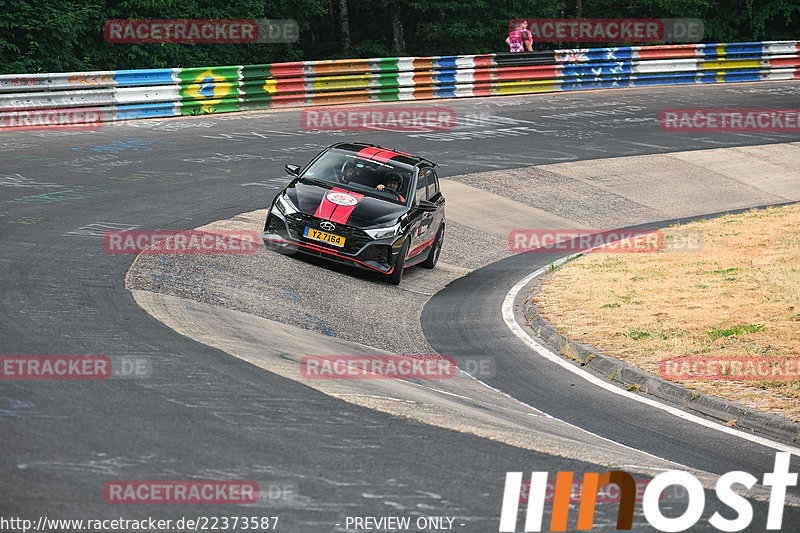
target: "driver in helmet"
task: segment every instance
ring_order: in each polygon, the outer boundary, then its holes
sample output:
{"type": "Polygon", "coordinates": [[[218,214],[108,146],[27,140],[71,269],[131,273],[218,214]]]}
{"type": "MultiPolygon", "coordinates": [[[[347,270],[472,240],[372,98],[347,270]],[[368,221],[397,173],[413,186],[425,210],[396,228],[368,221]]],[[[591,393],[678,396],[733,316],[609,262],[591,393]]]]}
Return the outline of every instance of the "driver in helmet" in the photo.
{"type": "Polygon", "coordinates": [[[384,191],[386,189],[390,189],[396,192],[399,199],[403,202],[405,202],[405,198],[399,193],[399,190],[401,179],[399,175],[395,173],[391,173],[386,176],[384,180],[384,184],[380,184],[375,188],[380,191],[384,191]]]}
{"type": "Polygon", "coordinates": [[[342,182],[347,183],[351,182],[355,180],[360,176],[361,172],[355,163],[351,162],[347,162],[344,167],[342,177],[342,182]]]}

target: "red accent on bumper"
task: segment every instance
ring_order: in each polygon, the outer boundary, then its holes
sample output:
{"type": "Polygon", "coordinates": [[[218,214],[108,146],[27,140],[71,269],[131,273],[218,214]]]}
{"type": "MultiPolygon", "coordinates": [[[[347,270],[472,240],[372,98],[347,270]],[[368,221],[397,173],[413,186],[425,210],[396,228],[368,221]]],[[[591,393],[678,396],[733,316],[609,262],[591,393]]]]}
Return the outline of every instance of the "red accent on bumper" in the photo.
{"type": "Polygon", "coordinates": [[[363,266],[376,271],[382,274],[392,274],[394,267],[387,271],[383,271],[373,266],[353,258],[339,254],[335,252],[310,243],[303,243],[281,239],[261,239],[266,242],[277,242],[289,244],[310,249],[331,255],[341,258],[347,261],[354,262],[363,265],[363,266]]]}

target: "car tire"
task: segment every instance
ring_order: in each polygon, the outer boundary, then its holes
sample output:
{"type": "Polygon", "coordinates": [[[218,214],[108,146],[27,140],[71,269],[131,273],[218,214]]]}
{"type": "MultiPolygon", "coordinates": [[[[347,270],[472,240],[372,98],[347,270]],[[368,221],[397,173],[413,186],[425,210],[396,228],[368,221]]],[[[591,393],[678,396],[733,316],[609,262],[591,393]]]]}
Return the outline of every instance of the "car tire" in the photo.
{"type": "Polygon", "coordinates": [[[432,248],[428,256],[421,266],[428,269],[433,269],[437,263],[443,243],[445,226],[443,222],[440,227],[435,240],[432,246],[432,248]]]}
{"type": "Polygon", "coordinates": [[[403,274],[405,264],[405,260],[410,244],[410,237],[407,237],[402,247],[393,270],[389,276],[389,282],[394,285],[399,285],[401,281],[403,274]]]}

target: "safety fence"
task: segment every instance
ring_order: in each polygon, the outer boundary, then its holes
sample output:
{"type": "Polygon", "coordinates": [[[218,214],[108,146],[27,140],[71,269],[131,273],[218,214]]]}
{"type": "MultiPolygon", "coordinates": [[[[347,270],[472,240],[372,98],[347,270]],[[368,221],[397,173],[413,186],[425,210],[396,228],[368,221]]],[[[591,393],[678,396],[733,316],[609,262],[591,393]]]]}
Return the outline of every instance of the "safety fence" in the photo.
{"type": "Polygon", "coordinates": [[[663,85],[800,79],[800,44],[797,40],[743,43],[671,45],[559,50],[513,54],[507,53],[476,55],[311,61],[257,65],[41,74],[0,75],[0,126],[22,126],[44,112],[76,112],[79,121],[107,121],[265,109],[278,107],[327,105],[480,96],[508,95],[589,89],[663,85]]]}

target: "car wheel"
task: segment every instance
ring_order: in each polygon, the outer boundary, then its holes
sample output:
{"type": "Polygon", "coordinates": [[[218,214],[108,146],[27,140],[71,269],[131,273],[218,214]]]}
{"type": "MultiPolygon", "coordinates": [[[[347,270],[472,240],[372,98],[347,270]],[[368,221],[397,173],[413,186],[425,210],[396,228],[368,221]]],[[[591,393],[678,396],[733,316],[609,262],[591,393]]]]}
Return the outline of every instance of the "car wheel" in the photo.
{"type": "Polygon", "coordinates": [[[443,242],[445,226],[443,222],[437,234],[436,239],[428,256],[421,266],[430,269],[434,268],[437,263],[441,250],[443,242]]]}
{"type": "Polygon", "coordinates": [[[401,281],[403,274],[405,264],[405,260],[410,244],[410,237],[407,237],[401,248],[397,261],[392,272],[389,276],[389,282],[394,285],[399,285],[401,281]]]}

